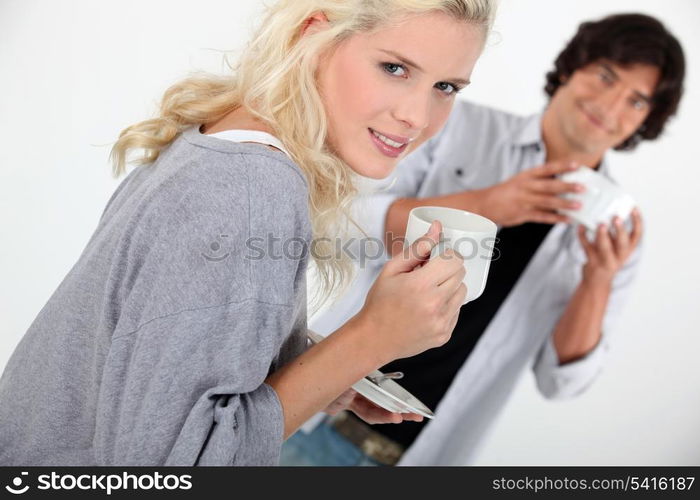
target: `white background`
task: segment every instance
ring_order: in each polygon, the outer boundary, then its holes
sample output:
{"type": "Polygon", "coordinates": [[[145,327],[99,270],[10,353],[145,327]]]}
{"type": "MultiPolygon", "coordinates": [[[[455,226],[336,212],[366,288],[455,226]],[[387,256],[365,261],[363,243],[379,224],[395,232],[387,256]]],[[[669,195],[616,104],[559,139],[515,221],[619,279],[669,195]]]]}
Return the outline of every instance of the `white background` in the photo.
{"type": "MultiPolygon", "coordinates": [[[[620,325],[610,361],[597,383],[583,396],[568,402],[547,402],[536,393],[531,375],[525,376],[478,459],[483,464],[700,464],[700,340],[698,294],[699,282],[697,217],[700,177],[697,154],[700,102],[698,83],[700,4],[692,0],[502,0],[494,35],[462,97],[520,113],[536,112],[544,106],[543,77],[566,40],[572,36],[579,22],[614,12],[641,11],[657,16],[682,40],[689,65],[682,109],[661,140],[643,145],[634,154],[613,154],[614,174],[641,203],[647,227],[647,250],[637,285],[620,325]]],[[[151,115],[164,88],[193,69],[222,71],[222,50],[239,49],[256,24],[262,3],[258,0],[202,0],[198,2],[114,0],[0,0],[0,266],[0,368],[4,365],[31,322],[79,256],[118,180],[112,179],[107,158],[110,144],[123,127],[151,115]]]]}

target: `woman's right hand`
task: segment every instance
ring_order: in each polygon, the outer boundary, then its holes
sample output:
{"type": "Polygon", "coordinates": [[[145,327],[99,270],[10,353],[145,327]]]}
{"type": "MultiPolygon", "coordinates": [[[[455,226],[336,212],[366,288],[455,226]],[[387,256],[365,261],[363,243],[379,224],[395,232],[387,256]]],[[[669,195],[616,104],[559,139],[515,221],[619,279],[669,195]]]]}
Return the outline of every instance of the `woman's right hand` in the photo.
{"type": "Polygon", "coordinates": [[[407,251],[398,253],[384,267],[368,294],[363,308],[356,317],[367,324],[372,338],[368,339],[386,361],[412,356],[431,348],[441,346],[449,340],[457,321],[460,308],[465,300],[467,291],[463,281],[465,274],[463,258],[451,248],[432,259],[428,260],[433,248],[439,241],[442,225],[436,221],[431,226],[426,235],[415,241],[407,251]]]}
{"type": "MultiPolygon", "coordinates": [[[[447,342],[456,323],[459,310],[466,297],[466,288],[462,281],[465,274],[462,257],[452,251],[447,251],[438,257],[428,260],[432,249],[439,241],[441,225],[435,222],[426,235],[411,245],[410,251],[396,256],[386,264],[368,295],[363,309],[335,332],[268,376],[266,382],[276,393],[283,409],[285,439],[316,412],[333,404],[340,394],[367,374],[395,359],[414,355],[447,342]]],[[[377,415],[371,416],[370,408],[358,408],[359,413],[376,421],[377,415]]]]}

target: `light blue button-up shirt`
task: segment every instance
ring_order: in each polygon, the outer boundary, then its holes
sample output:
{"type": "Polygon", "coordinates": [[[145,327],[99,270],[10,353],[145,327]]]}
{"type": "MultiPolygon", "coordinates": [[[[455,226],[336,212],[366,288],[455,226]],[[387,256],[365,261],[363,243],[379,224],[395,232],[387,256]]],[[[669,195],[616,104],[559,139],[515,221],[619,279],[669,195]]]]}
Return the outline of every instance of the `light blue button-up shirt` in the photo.
{"type": "MultiPolygon", "coordinates": [[[[581,273],[586,257],[577,238],[575,225],[557,223],[547,235],[456,376],[436,410],[436,418],[428,424],[402,458],[400,465],[458,465],[470,463],[493,422],[507,401],[518,379],[525,369],[533,368],[539,391],[548,399],[573,397],[589,387],[600,371],[610,343],[612,327],[619,315],[638,267],[640,248],[636,250],[616,276],[603,322],[601,341],[585,357],[560,365],[553,343],[553,330],[581,280],[581,273]]],[[[466,102],[460,101],[456,105],[444,129],[403,161],[379,191],[363,196],[356,205],[356,215],[368,235],[383,240],[385,219],[388,208],[397,198],[408,197],[425,198],[484,188],[504,181],[521,171],[543,164],[547,155],[541,133],[541,114],[522,117],[466,102]]],[[[375,260],[359,270],[354,283],[343,297],[312,318],[310,328],[324,335],[332,332],[360,310],[367,293],[386,258],[375,260]]],[[[608,165],[604,160],[598,171],[609,177],[608,165]]]]}

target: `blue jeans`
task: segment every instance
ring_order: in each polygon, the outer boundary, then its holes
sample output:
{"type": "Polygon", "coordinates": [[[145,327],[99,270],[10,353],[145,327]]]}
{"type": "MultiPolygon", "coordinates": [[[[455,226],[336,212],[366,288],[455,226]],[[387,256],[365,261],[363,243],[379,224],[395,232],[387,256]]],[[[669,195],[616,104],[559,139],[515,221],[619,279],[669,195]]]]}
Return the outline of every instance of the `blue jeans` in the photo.
{"type": "Polygon", "coordinates": [[[328,417],[315,427],[312,432],[308,434],[300,430],[290,437],[283,445],[281,453],[280,465],[285,466],[375,466],[382,465],[366,455],[357,447],[336,431],[328,422],[328,417]]]}

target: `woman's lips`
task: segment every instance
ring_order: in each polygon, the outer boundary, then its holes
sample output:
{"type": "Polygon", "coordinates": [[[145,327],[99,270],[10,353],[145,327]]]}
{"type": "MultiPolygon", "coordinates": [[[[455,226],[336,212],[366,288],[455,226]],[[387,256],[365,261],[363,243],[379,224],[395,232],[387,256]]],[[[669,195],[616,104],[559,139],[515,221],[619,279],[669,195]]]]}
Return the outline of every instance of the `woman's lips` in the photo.
{"type": "MultiPolygon", "coordinates": [[[[393,158],[400,156],[405,150],[410,142],[410,139],[405,141],[400,147],[396,147],[387,143],[387,142],[378,137],[372,129],[368,129],[368,132],[372,141],[380,152],[386,156],[393,158]]],[[[393,142],[400,142],[396,136],[387,136],[378,132],[378,134],[382,135],[393,142]]]]}

